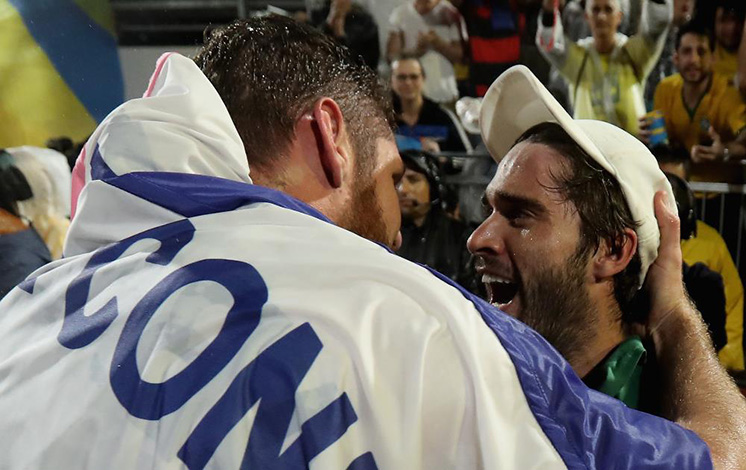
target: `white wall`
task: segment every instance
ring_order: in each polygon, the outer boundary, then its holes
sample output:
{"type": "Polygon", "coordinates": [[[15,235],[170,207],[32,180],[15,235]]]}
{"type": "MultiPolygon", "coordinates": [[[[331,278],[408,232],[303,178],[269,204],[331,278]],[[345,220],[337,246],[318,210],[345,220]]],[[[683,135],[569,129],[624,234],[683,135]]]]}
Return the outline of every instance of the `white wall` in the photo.
{"type": "Polygon", "coordinates": [[[193,57],[199,48],[198,46],[186,47],[188,46],[138,46],[136,47],[119,47],[119,53],[123,74],[126,100],[134,98],[141,97],[147,87],[149,79],[154,70],[156,61],[162,53],[174,51],[189,57],[193,57]]]}

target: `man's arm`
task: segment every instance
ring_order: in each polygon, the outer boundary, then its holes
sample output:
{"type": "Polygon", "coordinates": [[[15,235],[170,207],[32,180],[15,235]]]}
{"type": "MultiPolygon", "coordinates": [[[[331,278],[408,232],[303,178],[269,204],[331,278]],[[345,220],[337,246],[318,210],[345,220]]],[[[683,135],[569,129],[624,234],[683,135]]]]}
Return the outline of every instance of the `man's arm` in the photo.
{"type": "Polygon", "coordinates": [[[641,79],[646,78],[657,62],[663,49],[668,30],[673,17],[672,0],[646,0],[643,6],[644,10],[641,21],[640,32],[630,38],[624,47],[642,74],[641,79]]]}
{"type": "Polygon", "coordinates": [[[429,39],[430,47],[444,56],[453,64],[462,60],[464,53],[463,43],[461,40],[453,41],[449,41],[442,38],[435,33],[431,33],[432,35],[429,39]]]}
{"type": "Polygon", "coordinates": [[[677,215],[665,206],[665,193],[656,193],[655,208],[661,235],[661,243],[658,257],[648,272],[646,286],[651,296],[651,310],[646,327],[655,345],[664,387],[662,393],[664,413],[666,417],[695,432],[708,444],[715,468],[719,470],[743,468],[746,464],[746,402],[717,360],[705,326],[686,295],[682,281],[682,258],[679,240],[679,221],[677,215]]]}
{"type": "Polygon", "coordinates": [[[403,41],[403,33],[400,31],[392,30],[389,35],[387,42],[387,61],[392,62],[402,55],[404,39],[403,41]]]}
{"type": "Polygon", "coordinates": [[[565,35],[560,13],[565,4],[565,0],[543,0],[543,7],[539,16],[539,23],[536,35],[536,45],[541,53],[549,63],[556,67],[565,78],[572,83],[576,81],[586,51],[576,43],[572,41],[565,35]]]}
{"type": "Polygon", "coordinates": [[[691,157],[694,162],[715,161],[742,160],[746,159],[746,128],[740,131],[735,139],[729,142],[723,142],[719,134],[711,127],[709,133],[713,142],[710,146],[696,145],[691,149],[691,157]]]}

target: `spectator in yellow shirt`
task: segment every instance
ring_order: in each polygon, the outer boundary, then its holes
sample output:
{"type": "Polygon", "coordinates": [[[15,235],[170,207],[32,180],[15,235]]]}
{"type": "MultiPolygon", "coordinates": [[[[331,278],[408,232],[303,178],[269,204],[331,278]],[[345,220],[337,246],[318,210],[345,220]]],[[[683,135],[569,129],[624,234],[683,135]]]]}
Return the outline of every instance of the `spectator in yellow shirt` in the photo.
{"type": "Polygon", "coordinates": [[[726,345],[719,353],[720,362],[728,369],[739,370],[744,370],[744,356],[742,343],[743,333],[743,316],[744,296],[743,285],[734,262],[722,237],[714,228],[698,220],[696,235],[690,239],[682,241],[683,261],[690,265],[701,262],[722,276],[725,289],[726,303],[726,330],[728,341],[726,345]]]}
{"type": "MultiPolygon", "coordinates": [[[[690,22],[679,29],[673,61],[680,73],[662,80],[656,89],[653,109],[662,111],[670,144],[688,149],[694,162],[717,160],[742,159],[746,156],[746,108],[737,90],[729,84],[726,78],[713,73],[713,35],[700,25],[690,22]]],[[[640,137],[646,141],[644,129],[640,137]]]]}
{"type": "Polygon", "coordinates": [[[720,0],[719,4],[715,12],[714,30],[716,39],[716,46],[714,54],[714,60],[713,69],[715,73],[725,76],[729,81],[733,81],[736,76],[738,69],[738,52],[739,42],[744,28],[744,19],[746,16],[746,5],[744,0],[720,0]]]}
{"type": "MultiPolygon", "coordinates": [[[[744,370],[743,336],[744,304],[744,289],[737,269],[725,242],[720,234],[712,227],[697,219],[693,236],[681,242],[683,258],[684,262],[691,266],[699,262],[704,264],[710,269],[718,273],[722,278],[725,291],[725,305],[726,317],[725,324],[727,339],[727,344],[718,352],[719,360],[723,366],[732,370],[744,370]]],[[[655,147],[653,152],[662,170],[686,180],[689,172],[686,166],[688,160],[685,152],[682,156],[677,150],[668,150],[664,147],[655,147]]]]}

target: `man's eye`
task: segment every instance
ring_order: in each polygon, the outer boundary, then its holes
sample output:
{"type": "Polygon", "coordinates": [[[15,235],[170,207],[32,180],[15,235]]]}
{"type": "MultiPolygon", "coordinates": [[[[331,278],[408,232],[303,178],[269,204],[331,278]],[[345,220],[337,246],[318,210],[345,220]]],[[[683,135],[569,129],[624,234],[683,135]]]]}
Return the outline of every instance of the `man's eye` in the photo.
{"type": "Polygon", "coordinates": [[[520,209],[516,209],[514,210],[508,210],[503,213],[504,217],[513,225],[519,224],[525,221],[531,217],[530,213],[524,210],[520,209]]]}
{"type": "Polygon", "coordinates": [[[491,215],[493,211],[493,209],[485,197],[482,197],[481,201],[481,213],[483,218],[485,219],[491,215]]]}

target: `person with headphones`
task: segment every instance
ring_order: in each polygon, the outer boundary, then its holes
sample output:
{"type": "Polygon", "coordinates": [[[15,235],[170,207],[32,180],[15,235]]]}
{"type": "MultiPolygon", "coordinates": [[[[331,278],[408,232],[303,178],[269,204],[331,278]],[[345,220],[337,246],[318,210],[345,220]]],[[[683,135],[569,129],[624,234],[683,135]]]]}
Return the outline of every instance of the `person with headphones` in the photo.
{"type": "MultiPolygon", "coordinates": [[[[685,216],[681,215],[682,229],[687,232],[682,234],[682,249],[683,261],[691,266],[702,263],[722,277],[725,291],[727,344],[718,353],[719,360],[724,367],[731,370],[744,370],[743,330],[744,294],[743,285],[736,266],[725,242],[717,230],[700,220],[696,220],[696,216],[693,211],[685,216]]],[[[658,161],[659,165],[664,172],[673,174],[684,180],[688,177],[690,161],[686,149],[657,146],[650,149],[658,161]]],[[[681,197],[677,195],[677,202],[685,201],[681,197]]]]}
{"type": "Polygon", "coordinates": [[[448,216],[445,210],[445,206],[450,197],[450,189],[443,183],[437,161],[433,155],[420,150],[404,150],[401,154],[405,167],[405,172],[397,187],[402,217],[402,244],[397,253],[403,258],[429,266],[476,293],[478,284],[472,262],[465,244],[471,232],[465,224],[448,216]]]}
{"type": "Polygon", "coordinates": [[[28,274],[51,261],[51,256],[45,244],[36,231],[19,216],[17,202],[30,199],[33,194],[24,176],[15,166],[11,155],[3,150],[0,153],[0,300],[4,297],[12,288],[25,279],[28,274]]]}

